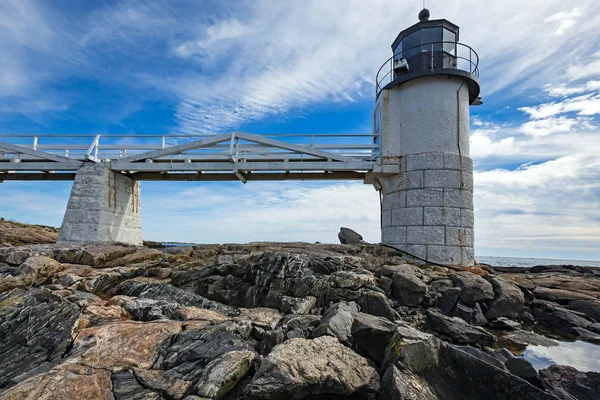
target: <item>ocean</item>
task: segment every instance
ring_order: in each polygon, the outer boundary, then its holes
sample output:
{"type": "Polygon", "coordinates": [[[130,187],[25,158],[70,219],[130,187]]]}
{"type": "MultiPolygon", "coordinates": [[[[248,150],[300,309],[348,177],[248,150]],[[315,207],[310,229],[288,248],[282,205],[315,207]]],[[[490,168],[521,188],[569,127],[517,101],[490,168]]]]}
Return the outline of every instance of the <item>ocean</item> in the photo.
{"type": "Polygon", "coordinates": [[[480,256],[476,256],[477,262],[487,264],[492,266],[509,267],[532,267],[538,265],[570,265],[583,266],[600,267],[600,261],[573,260],[559,259],[528,258],[504,257],[480,256]]]}

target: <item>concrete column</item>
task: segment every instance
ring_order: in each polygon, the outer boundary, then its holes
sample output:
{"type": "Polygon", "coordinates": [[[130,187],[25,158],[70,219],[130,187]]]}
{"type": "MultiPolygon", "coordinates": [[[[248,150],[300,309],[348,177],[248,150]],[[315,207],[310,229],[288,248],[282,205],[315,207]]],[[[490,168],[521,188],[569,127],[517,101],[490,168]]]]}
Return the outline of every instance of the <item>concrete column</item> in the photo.
{"type": "Polygon", "coordinates": [[[382,151],[382,165],[396,165],[400,173],[377,177],[383,198],[381,221],[382,225],[382,243],[391,245],[428,261],[449,265],[472,265],[474,260],[473,242],[473,165],[469,155],[469,109],[467,84],[463,85],[461,77],[433,76],[410,81],[383,91],[378,98],[375,110],[380,120],[382,151]]]}
{"type": "Polygon", "coordinates": [[[140,204],[140,183],[118,172],[112,172],[106,163],[87,163],[78,169],[59,235],[58,242],[118,242],[136,245],[142,245],[142,234],[140,204]]]}

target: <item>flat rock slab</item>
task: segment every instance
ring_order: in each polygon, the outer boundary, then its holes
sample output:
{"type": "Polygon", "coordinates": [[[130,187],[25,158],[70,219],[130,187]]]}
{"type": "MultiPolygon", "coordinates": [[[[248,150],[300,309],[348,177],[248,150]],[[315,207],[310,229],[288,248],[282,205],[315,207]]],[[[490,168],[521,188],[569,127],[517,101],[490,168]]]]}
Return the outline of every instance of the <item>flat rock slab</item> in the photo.
{"type": "Polygon", "coordinates": [[[83,329],[79,332],[75,340],[73,352],[78,362],[96,368],[100,368],[117,371],[127,368],[150,369],[158,357],[158,351],[165,340],[181,331],[181,323],[168,321],[166,322],[150,322],[146,323],[128,322],[123,322],[83,329]]]}
{"type": "Polygon", "coordinates": [[[89,367],[77,364],[63,364],[48,372],[34,377],[0,394],[0,400],[7,400],[21,399],[74,400],[93,399],[104,400],[115,400],[112,391],[111,375],[109,371],[89,367]]]}

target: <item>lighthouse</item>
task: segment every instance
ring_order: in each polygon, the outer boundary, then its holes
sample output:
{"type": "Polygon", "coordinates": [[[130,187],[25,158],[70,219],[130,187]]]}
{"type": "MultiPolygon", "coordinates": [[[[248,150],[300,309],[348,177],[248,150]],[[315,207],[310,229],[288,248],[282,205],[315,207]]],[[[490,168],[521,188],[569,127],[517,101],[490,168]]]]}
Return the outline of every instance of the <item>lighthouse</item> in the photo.
{"type": "Polygon", "coordinates": [[[429,262],[447,265],[468,266],[474,263],[473,165],[469,151],[469,106],[481,104],[477,53],[470,47],[459,42],[459,27],[445,19],[430,20],[430,12],[424,8],[419,15],[419,22],[400,32],[392,44],[393,55],[379,69],[376,80],[376,101],[373,113],[373,132],[381,150],[380,163],[373,172],[373,182],[381,194],[381,220],[382,242],[429,262]]]}

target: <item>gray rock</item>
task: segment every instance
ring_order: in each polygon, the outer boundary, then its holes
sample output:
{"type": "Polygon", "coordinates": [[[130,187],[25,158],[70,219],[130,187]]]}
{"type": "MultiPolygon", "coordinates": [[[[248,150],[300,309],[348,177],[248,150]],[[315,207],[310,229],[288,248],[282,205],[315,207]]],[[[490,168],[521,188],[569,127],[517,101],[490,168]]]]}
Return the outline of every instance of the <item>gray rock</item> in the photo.
{"type": "Polygon", "coordinates": [[[203,398],[212,399],[222,399],[232,391],[237,384],[247,376],[250,371],[257,353],[246,350],[241,351],[231,351],[212,361],[206,366],[198,382],[194,385],[193,392],[203,398]]]}
{"type": "Polygon", "coordinates": [[[259,351],[261,355],[265,355],[269,354],[274,347],[284,341],[285,337],[284,333],[281,327],[271,331],[265,332],[262,340],[259,346],[259,351]]]}
{"type": "Polygon", "coordinates": [[[394,335],[386,352],[397,371],[388,367],[384,375],[379,395],[380,399],[449,399],[506,400],[534,399],[539,400],[557,400],[548,394],[510,373],[494,359],[475,349],[469,348],[460,348],[441,341],[430,335],[412,329],[412,335],[394,335]]]}
{"type": "Polygon", "coordinates": [[[573,327],[572,330],[573,334],[580,340],[586,341],[591,343],[600,344],[600,334],[597,333],[587,329],[578,327],[573,327]]]}
{"type": "Polygon", "coordinates": [[[390,277],[380,276],[382,277],[377,277],[376,282],[377,280],[377,286],[383,290],[386,296],[390,296],[391,294],[392,289],[393,279],[389,278],[390,277]]]}
{"type": "Polygon", "coordinates": [[[354,317],[351,329],[353,348],[360,354],[373,360],[379,364],[383,361],[385,350],[396,329],[396,325],[385,318],[359,312],[354,317]]]}
{"type": "Polygon", "coordinates": [[[323,336],[312,340],[302,339],[290,339],[275,347],[271,353],[263,360],[254,377],[243,391],[247,399],[291,399],[303,397],[318,396],[325,398],[335,398],[344,396],[358,398],[367,398],[374,395],[379,390],[379,375],[367,360],[339,342],[335,337],[323,336]]]}
{"type": "Polygon", "coordinates": [[[329,281],[335,286],[341,288],[345,288],[353,290],[357,290],[362,287],[370,285],[371,286],[375,285],[375,281],[374,277],[371,273],[367,271],[356,270],[354,271],[339,271],[335,272],[329,277],[329,281]]]}
{"type": "Polygon", "coordinates": [[[392,307],[388,298],[384,294],[373,290],[361,289],[357,298],[356,302],[362,312],[386,318],[393,322],[397,317],[396,313],[392,307]]]}
{"type": "Polygon", "coordinates": [[[452,276],[454,284],[462,289],[460,296],[460,300],[468,304],[473,304],[477,302],[491,300],[494,298],[494,293],[492,285],[489,282],[475,274],[470,272],[463,272],[452,276]]]}
{"type": "Polygon", "coordinates": [[[18,289],[0,294],[0,389],[8,388],[34,375],[46,372],[58,364],[69,349],[72,334],[80,314],[80,309],[76,305],[53,294],[48,290],[35,288],[27,290],[18,289]]]}
{"type": "Polygon", "coordinates": [[[445,291],[438,300],[438,307],[443,314],[448,315],[451,313],[458,301],[462,289],[457,287],[455,288],[451,288],[445,291]]]}
{"type": "Polygon", "coordinates": [[[398,301],[401,305],[414,307],[421,303],[427,291],[427,285],[414,274],[410,272],[398,272],[393,275],[392,294],[391,292],[392,297],[398,301]]]}
{"type": "Polygon", "coordinates": [[[544,300],[554,302],[563,305],[568,304],[571,302],[579,300],[598,300],[586,294],[579,293],[571,290],[556,289],[537,286],[532,292],[536,299],[544,300]]]}
{"type": "Polygon", "coordinates": [[[459,301],[454,308],[453,315],[462,319],[466,322],[472,325],[481,326],[486,324],[487,320],[484,315],[478,302],[474,307],[470,307],[466,305],[459,301]]]}
{"type": "Polygon", "coordinates": [[[167,342],[161,350],[159,359],[154,366],[163,369],[170,369],[178,373],[185,381],[192,381],[198,378],[207,364],[226,353],[233,351],[254,351],[253,347],[247,342],[251,331],[251,325],[231,322],[230,321],[197,329],[188,329],[175,336],[173,340],[167,342]]]}
{"type": "Polygon", "coordinates": [[[495,336],[478,327],[472,326],[461,319],[456,317],[448,317],[434,311],[428,310],[427,315],[426,328],[447,338],[452,342],[458,344],[466,344],[484,346],[492,346],[495,341],[495,336]]]}
{"type": "Polygon", "coordinates": [[[553,365],[548,368],[540,370],[539,374],[546,391],[551,394],[562,400],[596,400],[600,398],[600,373],[594,372],[581,372],[572,367],[557,365],[553,365]]]}
{"type": "Polygon", "coordinates": [[[523,350],[529,345],[536,345],[550,347],[559,345],[558,342],[541,335],[537,334],[533,332],[522,330],[517,330],[515,331],[508,332],[500,336],[500,340],[507,343],[511,347],[515,347],[523,350]]]}
{"type": "Polygon", "coordinates": [[[336,337],[340,342],[347,344],[351,344],[352,331],[352,326],[355,317],[359,311],[356,303],[352,302],[348,303],[344,302],[340,302],[329,307],[325,312],[321,320],[314,333],[315,338],[316,337],[327,335],[336,337]]]}
{"type": "Polygon", "coordinates": [[[164,399],[164,397],[157,392],[147,389],[140,385],[134,376],[130,371],[123,371],[119,372],[111,373],[112,389],[115,400],[155,400],[164,399]]]}
{"type": "Polygon", "coordinates": [[[499,278],[491,278],[490,276],[489,281],[492,285],[495,296],[493,300],[488,303],[488,308],[485,314],[485,318],[492,319],[502,317],[514,318],[523,310],[524,304],[524,296],[522,291],[518,287],[499,278]]]}
{"type": "Polygon", "coordinates": [[[452,280],[447,278],[442,278],[438,279],[435,279],[429,283],[429,291],[435,293],[439,293],[441,294],[452,288],[454,286],[452,280]]]}
{"type": "Polygon", "coordinates": [[[307,314],[315,307],[316,303],[316,298],[312,296],[308,296],[303,298],[299,298],[288,296],[282,296],[281,305],[280,309],[282,313],[291,314],[307,314]]]}
{"type": "Polygon", "coordinates": [[[440,341],[434,335],[422,332],[416,329],[406,325],[400,325],[397,328],[385,351],[385,356],[383,365],[392,364],[396,365],[401,370],[407,370],[416,373],[434,368],[439,365],[439,351],[440,341]]]}
{"type": "Polygon", "coordinates": [[[569,303],[566,307],[571,310],[583,313],[589,318],[593,319],[597,322],[600,322],[600,300],[577,300],[569,303]]]}
{"type": "Polygon", "coordinates": [[[382,378],[380,390],[377,399],[380,400],[437,400],[439,399],[431,390],[427,382],[419,376],[408,371],[401,371],[392,364],[386,370],[382,378]]]}
{"type": "Polygon", "coordinates": [[[489,324],[492,328],[500,330],[516,330],[521,329],[521,325],[519,322],[515,321],[509,319],[504,317],[501,317],[489,322],[489,324]]]}
{"type": "Polygon", "coordinates": [[[291,314],[284,317],[281,322],[281,326],[287,337],[288,332],[293,331],[296,338],[297,337],[308,338],[313,336],[314,331],[322,318],[316,315],[301,315],[297,314],[295,315],[291,314]],[[300,333],[301,331],[301,336],[296,336],[300,333]]]}
{"type": "Polygon", "coordinates": [[[352,229],[341,227],[338,236],[339,239],[341,244],[364,244],[363,237],[352,229]]]}
{"type": "Polygon", "coordinates": [[[460,346],[455,346],[455,347],[487,363],[495,367],[506,371],[507,369],[504,364],[504,363],[508,358],[512,358],[512,354],[504,360],[500,361],[499,357],[494,353],[489,354],[483,351],[473,347],[469,346],[460,346]]]}
{"type": "Polygon", "coordinates": [[[527,381],[535,386],[539,387],[543,389],[541,382],[539,379],[537,371],[534,368],[531,363],[523,358],[517,357],[512,357],[505,362],[505,366],[509,372],[527,381]]]}
{"type": "Polygon", "coordinates": [[[509,373],[463,351],[455,346],[442,342],[440,349],[440,367],[427,373],[427,380],[431,388],[443,399],[501,400],[519,400],[523,399],[534,400],[556,400],[553,396],[548,394],[525,381],[509,373]]]}
{"type": "Polygon", "coordinates": [[[125,304],[124,309],[132,316],[134,320],[141,321],[150,321],[164,319],[185,320],[185,318],[182,314],[178,312],[179,304],[164,300],[158,300],[143,298],[138,298],[125,304]]]}
{"type": "Polygon", "coordinates": [[[586,328],[593,332],[598,333],[600,334],[600,323],[595,323],[591,325],[586,328]]]}
{"type": "Polygon", "coordinates": [[[577,312],[572,311],[559,307],[555,307],[543,302],[536,301],[532,304],[533,310],[533,314],[539,324],[557,333],[565,335],[577,335],[573,328],[586,328],[592,324],[592,322],[578,315],[577,312]]]}
{"type": "Polygon", "coordinates": [[[225,315],[230,315],[235,314],[235,310],[231,307],[225,305],[208,299],[188,291],[163,283],[146,283],[131,279],[120,284],[108,291],[109,296],[122,295],[136,297],[144,299],[159,300],[176,303],[182,306],[190,306],[212,310],[219,312],[225,315]]]}

